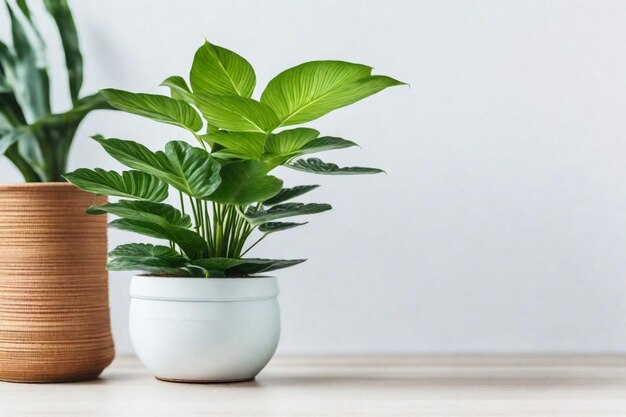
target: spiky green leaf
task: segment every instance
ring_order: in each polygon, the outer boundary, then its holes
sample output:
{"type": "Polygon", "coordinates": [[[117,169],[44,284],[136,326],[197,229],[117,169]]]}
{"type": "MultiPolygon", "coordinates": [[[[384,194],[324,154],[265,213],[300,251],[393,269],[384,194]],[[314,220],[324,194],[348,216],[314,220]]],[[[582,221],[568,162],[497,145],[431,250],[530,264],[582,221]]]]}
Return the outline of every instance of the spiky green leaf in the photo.
{"type": "Polygon", "coordinates": [[[71,98],[73,103],[77,103],[83,79],[83,62],[82,55],[80,51],[78,37],[75,24],[70,9],[66,0],[45,0],[44,3],[48,11],[55,20],[61,39],[63,47],[68,75],[71,98]]]}

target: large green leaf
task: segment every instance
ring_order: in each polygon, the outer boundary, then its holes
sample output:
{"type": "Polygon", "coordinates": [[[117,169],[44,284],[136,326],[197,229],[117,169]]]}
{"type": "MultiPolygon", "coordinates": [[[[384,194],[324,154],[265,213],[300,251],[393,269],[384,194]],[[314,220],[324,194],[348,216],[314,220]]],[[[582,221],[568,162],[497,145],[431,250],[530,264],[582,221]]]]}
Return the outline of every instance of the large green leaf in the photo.
{"type": "Polygon", "coordinates": [[[265,151],[270,154],[281,155],[290,155],[299,150],[319,136],[319,131],[308,128],[298,128],[294,129],[286,130],[277,134],[273,134],[268,137],[265,146],[265,151]]]}
{"type": "Polygon", "coordinates": [[[340,167],[333,163],[326,163],[317,158],[311,158],[307,159],[301,159],[289,164],[284,165],[295,170],[311,173],[326,175],[351,175],[374,174],[385,172],[383,170],[375,168],[363,167],[340,167]]]}
{"type": "Polygon", "coordinates": [[[206,241],[197,233],[186,228],[173,226],[163,226],[158,224],[128,219],[123,218],[114,220],[109,224],[111,227],[140,234],[151,237],[168,240],[177,244],[190,259],[201,259],[208,257],[208,247],[206,241]]]}
{"type": "Polygon", "coordinates": [[[227,151],[219,151],[215,153],[235,155],[241,159],[259,159],[263,153],[265,142],[267,135],[263,133],[249,132],[234,132],[219,131],[209,134],[200,136],[201,139],[211,144],[216,143],[227,149],[227,151]]]}
{"type": "Polygon", "coordinates": [[[70,93],[73,104],[78,101],[79,94],[83,79],[83,62],[82,55],[80,51],[78,37],[75,24],[70,9],[66,0],[45,0],[44,3],[49,13],[53,16],[59,31],[64,50],[66,65],[68,73],[70,93]]]}
{"type": "Polygon", "coordinates": [[[132,141],[124,140],[113,138],[106,139],[100,135],[96,135],[91,137],[98,142],[110,156],[127,166],[131,168],[157,176],[166,182],[176,187],[184,188],[184,182],[174,173],[170,162],[166,154],[160,151],[153,152],[143,145],[132,141]]]}
{"type": "Polygon", "coordinates": [[[340,61],[312,61],[291,68],[281,73],[269,82],[261,97],[261,102],[266,104],[274,110],[280,121],[280,126],[301,124],[316,119],[334,110],[351,104],[391,86],[404,84],[387,76],[371,75],[371,67],[340,61]]]}
{"type": "Polygon", "coordinates": [[[283,203],[264,210],[258,210],[250,209],[244,214],[250,223],[256,225],[266,223],[271,221],[288,217],[320,213],[332,209],[332,207],[328,204],[308,203],[310,204],[296,203],[283,203]]]}
{"type": "Polygon", "coordinates": [[[269,223],[264,223],[259,226],[259,231],[265,234],[269,234],[281,231],[287,230],[307,224],[308,222],[297,223],[293,222],[267,222],[269,223]]]}
{"type": "Polygon", "coordinates": [[[251,98],[256,82],[255,72],[252,67],[244,58],[233,52],[227,49],[205,42],[197,51],[194,58],[190,75],[190,80],[194,93],[226,95],[234,95],[251,98]]]}
{"type": "Polygon", "coordinates": [[[319,187],[319,185],[303,185],[301,186],[297,186],[290,188],[284,188],[278,193],[274,196],[262,202],[264,206],[269,206],[275,205],[299,196],[309,192],[319,187]]]}
{"type": "Polygon", "coordinates": [[[315,153],[320,152],[331,150],[341,149],[355,146],[359,146],[355,142],[341,138],[337,137],[324,136],[326,137],[320,137],[307,143],[306,145],[299,149],[297,153],[298,155],[315,153]]]}
{"type": "Polygon", "coordinates": [[[38,31],[31,21],[29,12],[24,2],[17,0],[5,0],[8,7],[13,38],[14,58],[13,67],[10,73],[14,78],[11,82],[15,86],[19,83],[19,88],[14,89],[16,98],[26,119],[30,123],[45,115],[50,113],[50,92],[45,51],[45,45],[38,31]]]}
{"type": "Polygon", "coordinates": [[[120,174],[114,171],[108,171],[98,168],[93,170],[81,168],[71,173],[63,175],[69,182],[86,191],[98,194],[128,198],[134,198],[156,202],[160,202],[166,199],[168,195],[168,186],[157,177],[140,171],[125,171],[120,174]]]}
{"type": "Polygon", "coordinates": [[[177,209],[170,205],[163,203],[159,203],[147,201],[135,201],[121,200],[116,203],[109,203],[102,205],[89,207],[86,212],[93,215],[108,213],[122,218],[155,224],[166,228],[171,227],[177,227],[188,228],[192,225],[189,215],[183,214],[177,209]]]}
{"type": "Polygon", "coordinates": [[[266,165],[260,162],[251,160],[244,160],[227,163],[222,167],[220,174],[222,181],[219,187],[207,199],[220,203],[241,205],[263,201],[273,196],[279,192],[282,186],[283,181],[273,176],[268,176],[266,172],[266,165]]]}
{"type": "Polygon", "coordinates": [[[191,104],[194,104],[194,100],[193,95],[190,90],[185,81],[182,77],[178,76],[170,76],[159,85],[168,87],[170,90],[170,94],[173,99],[183,100],[184,101],[191,104]]]}
{"type": "Polygon", "coordinates": [[[210,258],[206,259],[194,260],[191,264],[209,271],[217,270],[218,271],[224,271],[225,275],[232,277],[244,277],[253,274],[267,272],[296,265],[305,261],[305,259],[285,260],[261,259],[255,258],[243,259],[221,258],[210,258]]]}
{"type": "Polygon", "coordinates": [[[134,93],[122,90],[112,89],[105,89],[100,91],[109,103],[115,108],[119,110],[149,118],[153,120],[181,127],[189,130],[195,132],[199,131],[203,126],[202,121],[196,111],[186,102],[165,96],[139,93],[134,93]]]}
{"type": "Polygon", "coordinates": [[[110,260],[108,264],[108,269],[112,271],[124,271],[135,270],[148,272],[156,274],[182,276],[189,275],[183,268],[187,261],[184,257],[174,250],[165,246],[139,243],[123,244],[117,247],[109,253],[110,260]]]}
{"type": "Polygon", "coordinates": [[[219,177],[215,170],[215,163],[205,151],[199,152],[193,149],[200,149],[189,147],[191,150],[180,152],[182,145],[172,145],[169,154],[159,151],[153,152],[139,143],[112,138],[107,140],[97,134],[93,138],[101,144],[107,153],[128,167],[156,176],[177,189],[193,196],[200,197],[208,190],[215,189],[216,180],[219,184],[219,177]],[[194,167],[207,170],[195,172],[194,167]]]}
{"type": "Polygon", "coordinates": [[[209,153],[202,149],[191,146],[185,142],[179,141],[172,141],[166,144],[165,152],[170,162],[173,172],[184,182],[184,187],[179,189],[194,197],[201,198],[205,198],[215,191],[221,182],[220,173],[220,165],[209,153]]]}
{"type": "Polygon", "coordinates": [[[195,94],[196,105],[208,120],[210,124],[222,129],[235,131],[268,133],[278,126],[279,121],[275,113],[271,108],[264,104],[249,98],[234,96],[207,94],[195,94]]]}

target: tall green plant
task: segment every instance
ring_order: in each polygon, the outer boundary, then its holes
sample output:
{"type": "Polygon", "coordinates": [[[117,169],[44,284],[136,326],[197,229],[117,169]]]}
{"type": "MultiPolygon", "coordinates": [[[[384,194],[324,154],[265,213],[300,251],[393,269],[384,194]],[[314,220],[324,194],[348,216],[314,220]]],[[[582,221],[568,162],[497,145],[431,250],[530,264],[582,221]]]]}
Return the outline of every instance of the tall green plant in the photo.
{"type": "Polygon", "coordinates": [[[109,107],[101,94],[79,97],[83,76],[83,64],[75,25],[66,0],[44,0],[45,8],[57,24],[64,51],[69,83],[69,92],[73,105],[70,110],[62,113],[53,113],[50,104],[50,89],[44,42],[33,20],[25,0],[5,0],[11,25],[12,43],[8,45],[0,40],[0,156],[5,155],[21,173],[27,182],[47,182],[64,181],[61,174],[65,173],[69,151],[78,126],[89,112],[96,109],[109,107]]]}
{"type": "Polygon", "coordinates": [[[247,60],[231,51],[207,42],[196,51],[189,77],[190,85],[180,76],[169,77],[161,85],[169,87],[171,97],[109,89],[101,91],[108,102],[116,109],[180,127],[197,140],[199,147],[180,141],[168,142],[164,151],[153,151],[137,142],[112,138],[94,137],[111,156],[133,170],[120,173],[98,169],[80,169],[65,176],[70,182],[87,191],[124,198],[118,202],[90,208],[89,214],[109,213],[118,217],[109,226],[168,241],[169,245],[125,244],[110,252],[109,270],[142,270],[150,273],[180,276],[200,275],[208,277],[248,276],[294,265],[304,261],[243,258],[249,250],[270,234],[302,226],[306,222],[284,222],[286,218],[319,213],[332,209],[328,204],[292,202],[296,198],[315,189],[318,185],[306,185],[284,188],[283,181],[268,173],[279,166],[314,174],[335,175],[372,174],[382,172],[375,168],[337,166],[306,155],[355,146],[354,142],[339,137],[321,136],[317,130],[304,127],[284,128],[305,123],[390,87],[404,84],[389,77],[372,74],[369,66],[339,61],[312,61],[286,70],[270,81],[258,100],[251,98],[256,84],[255,72],[247,60]],[[179,208],[163,203],[172,187],[179,197],[179,208]],[[245,245],[255,230],[261,233],[254,243],[245,245]]]}

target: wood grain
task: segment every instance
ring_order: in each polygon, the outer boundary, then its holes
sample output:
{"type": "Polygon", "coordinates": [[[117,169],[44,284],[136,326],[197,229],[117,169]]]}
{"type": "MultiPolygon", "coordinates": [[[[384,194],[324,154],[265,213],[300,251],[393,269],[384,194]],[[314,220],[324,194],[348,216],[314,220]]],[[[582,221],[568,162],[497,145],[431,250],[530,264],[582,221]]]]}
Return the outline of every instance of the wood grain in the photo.
{"type": "Polygon", "coordinates": [[[106,231],[106,216],[88,216],[83,211],[92,204],[105,204],[106,197],[86,193],[67,183],[0,185],[0,379],[21,382],[47,382],[80,380],[94,378],[112,361],[114,353],[109,319],[108,288],[106,265],[107,242],[106,231]]]}
{"type": "Polygon", "coordinates": [[[428,356],[300,358],[296,357],[278,357],[252,382],[211,385],[170,383],[158,381],[149,374],[134,357],[118,357],[98,380],[80,383],[52,385],[29,385],[0,383],[0,415],[13,417],[70,416],[201,416],[205,415],[262,417],[301,416],[436,416],[456,417],[479,416],[535,417],[626,416],[626,358],[622,356],[428,356]]]}

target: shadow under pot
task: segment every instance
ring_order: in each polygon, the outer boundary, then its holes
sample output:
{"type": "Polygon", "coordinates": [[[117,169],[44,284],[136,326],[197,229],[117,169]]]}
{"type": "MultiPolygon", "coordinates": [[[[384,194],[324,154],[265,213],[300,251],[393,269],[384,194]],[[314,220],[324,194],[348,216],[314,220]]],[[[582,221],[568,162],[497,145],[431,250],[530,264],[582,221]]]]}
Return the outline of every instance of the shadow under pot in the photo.
{"type": "Polygon", "coordinates": [[[88,206],[104,204],[107,197],[93,195],[66,183],[31,183],[0,186],[0,380],[16,382],[62,382],[95,379],[114,358],[114,350],[110,327],[108,295],[106,216],[88,216],[84,212],[88,206]]]}
{"type": "Polygon", "coordinates": [[[277,279],[273,277],[251,278],[189,278],[134,276],[131,282],[130,330],[132,343],[140,360],[158,379],[173,382],[192,382],[207,383],[243,381],[253,379],[269,362],[277,347],[280,334],[280,315],[277,297],[279,293],[277,279]]]}

